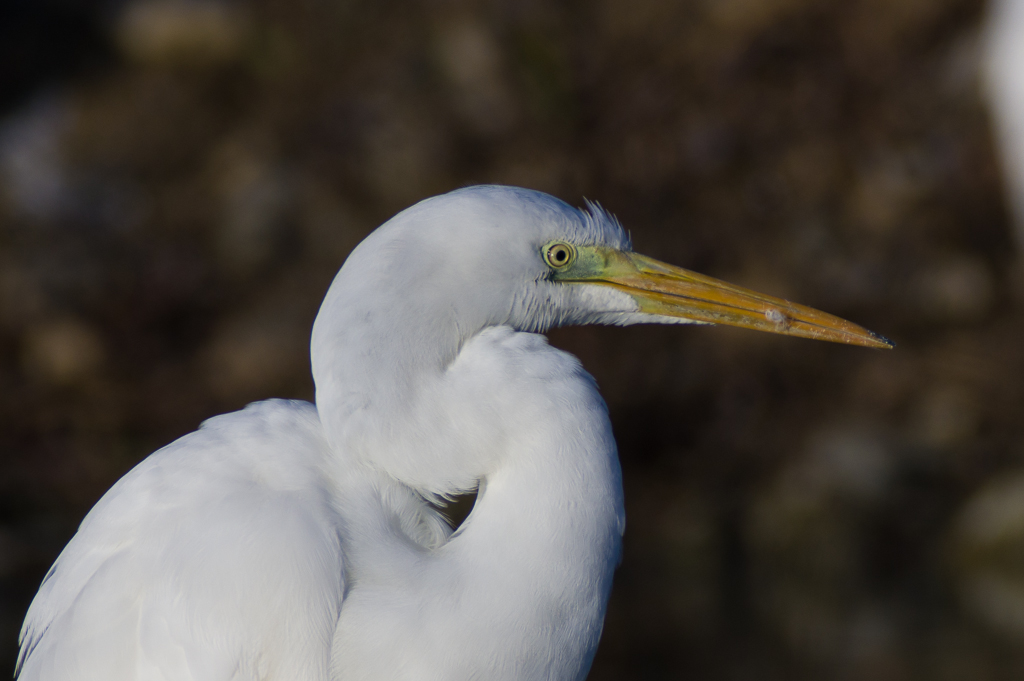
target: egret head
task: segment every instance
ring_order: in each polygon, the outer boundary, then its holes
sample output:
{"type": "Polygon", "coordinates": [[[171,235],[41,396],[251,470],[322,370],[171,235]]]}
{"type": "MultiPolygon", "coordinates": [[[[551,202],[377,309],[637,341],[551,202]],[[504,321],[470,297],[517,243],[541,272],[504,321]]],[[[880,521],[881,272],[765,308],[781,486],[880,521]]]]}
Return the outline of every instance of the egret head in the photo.
{"type": "Polygon", "coordinates": [[[582,211],[542,192],[503,186],[475,186],[428,199],[400,213],[368,237],[345,264],[325,302],[327,308],[337,289],[351,306],[355,290],[361,300],[387,303],[396,320],[417,321],[420,334],[439,339],[456,330],[460,337],[452,351],[469,336],[488,326],[507,325],[520,330],[542,332],[553,326],[569,324],[706,323],[732,325],[776,333],[875,347],[891,347],[885,339],[837,317],[656,261],[631,251],[628,237],[615,219],[594,204],[582,211]]]}

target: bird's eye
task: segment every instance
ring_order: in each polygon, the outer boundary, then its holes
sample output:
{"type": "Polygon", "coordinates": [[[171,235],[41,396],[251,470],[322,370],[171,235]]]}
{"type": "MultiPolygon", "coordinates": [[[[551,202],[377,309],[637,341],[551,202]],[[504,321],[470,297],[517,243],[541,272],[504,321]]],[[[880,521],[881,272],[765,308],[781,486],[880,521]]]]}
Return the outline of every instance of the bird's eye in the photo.
{"type": "Polygon", "coordinates": [[[572,245],[562,242],[556,242],[546,247],[544,254],[545,260],[550,267],[557,269],[561,269],[566,267],[574,261],[576,257],[576,250],[572,245]]]}

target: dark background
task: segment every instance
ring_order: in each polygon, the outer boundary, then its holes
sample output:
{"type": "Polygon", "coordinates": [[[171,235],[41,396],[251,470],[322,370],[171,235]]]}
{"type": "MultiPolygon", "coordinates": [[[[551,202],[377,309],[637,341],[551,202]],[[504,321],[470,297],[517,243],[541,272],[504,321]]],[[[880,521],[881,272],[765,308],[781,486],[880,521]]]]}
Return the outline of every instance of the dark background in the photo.
{"type": "Polygon", "coordinates": [[[307,339],[321,296],[350,249],[375,226],[414,201],[467,184],[497,181],[545,190],[577,205],[591,197],[619,216],[642,253],[843,315],[896,341],[897,350],[883,352],[718,328],[584,328],[555,331],[552,341],[580,356],[608,398],[623,463],[629,524],[604,636],[590,679],[1004,679],[1024,674],[1024,427],[1022,420],[1024,288],[978,76],[983,1],[970,0],[720,0],[484,1],[257,0],[227,5],[160,1],[14,0],[0,8],[0,664],[12,670],[21,618],[44,572],[97,497],[142,457],[214,415],[269,396],[312,398],[307,339]]]}

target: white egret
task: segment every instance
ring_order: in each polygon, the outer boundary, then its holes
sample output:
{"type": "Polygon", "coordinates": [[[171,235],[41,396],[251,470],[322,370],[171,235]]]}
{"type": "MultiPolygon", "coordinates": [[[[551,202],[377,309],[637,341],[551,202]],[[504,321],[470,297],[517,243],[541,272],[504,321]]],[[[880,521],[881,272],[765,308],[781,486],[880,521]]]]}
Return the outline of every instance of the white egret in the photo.
{"type": "Polygon", "coordinates": [[[387,221],[354,250],[330,287],[313,328],[311,351],[317,404],[272,399],[208,421],[201,428],[151,455],[116,483],[94,507],[46,576],[28,612],[21,636],[20,681],[415,680],[581,679],[587,674],[598,642],[624,525],[620,468],[606,408],[594,383],[572,356],[548,346],[541,332],[562,324],[721,323],[874,347],[889,347],[887,340],[835,317],[635,255],[617,221],[595,206],[583,212],[538,191],[481,185],[425,200],[387,221]],[[478,488],[476,507],[454,533],[432,503],[478,488]]]}

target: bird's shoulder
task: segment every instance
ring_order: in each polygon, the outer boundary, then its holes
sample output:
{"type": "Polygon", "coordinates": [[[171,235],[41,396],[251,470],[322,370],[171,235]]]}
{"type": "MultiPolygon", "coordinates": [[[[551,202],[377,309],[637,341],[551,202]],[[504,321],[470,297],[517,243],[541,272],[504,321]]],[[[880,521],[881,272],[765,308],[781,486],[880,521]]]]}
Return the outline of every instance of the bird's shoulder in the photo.
{"type": "Polygon", "coordinates": [[[313,404],[273,400],[208,420],[201,428],[149,456],[114,485],[86,516],[78,531],[52,567],[31,606],[22,631],[21,679],[146,679],[146,669],[159,669],[165,679],[191,680],[191,670],[224,670],[224,678],[274,678],[271,667],[286,664],[303,672],[295,678],[326,679],[331,637],[344,585],[338,521],[333,515],[330,492],[321,472],[328,450],[313,404]]]}

